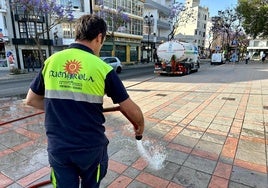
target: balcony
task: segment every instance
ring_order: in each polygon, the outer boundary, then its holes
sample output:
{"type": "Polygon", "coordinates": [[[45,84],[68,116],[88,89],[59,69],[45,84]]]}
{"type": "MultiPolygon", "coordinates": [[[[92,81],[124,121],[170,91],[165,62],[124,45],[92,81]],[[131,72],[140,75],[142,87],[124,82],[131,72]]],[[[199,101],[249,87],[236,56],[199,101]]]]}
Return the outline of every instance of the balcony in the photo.
{"type": "Polygon", "coordinates": [[[167,21],[157,20],[157,27],[161,29],[170,29],[170,25],[167,21]]]}
{"type": "Polygon", "coordinates": [[[144,7],[146,8],[157,9],[158,11],[166,16],[168,16],[170,13],[170,9],[167,7],[161,4],[151,0],[145,0],[144,7]]]}

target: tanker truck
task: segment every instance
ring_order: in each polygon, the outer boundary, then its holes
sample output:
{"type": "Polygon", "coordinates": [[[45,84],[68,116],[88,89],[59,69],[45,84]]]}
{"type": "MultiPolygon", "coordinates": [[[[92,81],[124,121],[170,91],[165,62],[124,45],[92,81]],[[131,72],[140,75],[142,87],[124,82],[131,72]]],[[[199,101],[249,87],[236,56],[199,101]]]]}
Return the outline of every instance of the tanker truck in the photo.
{"type": "Polygon", "coordinates": [[[162,75],[162,74],[173,75],[186,75],[191,73],[192,72],[197,72],[200,67],[200,64],[198,52],[198,48],[194,44],[172,40],[173,41],[168,41],[161,44],[157,49],[157,53],[158,57],[160,60],[160,62],[155,63],[155,66],[154,73],[162,75]]]}

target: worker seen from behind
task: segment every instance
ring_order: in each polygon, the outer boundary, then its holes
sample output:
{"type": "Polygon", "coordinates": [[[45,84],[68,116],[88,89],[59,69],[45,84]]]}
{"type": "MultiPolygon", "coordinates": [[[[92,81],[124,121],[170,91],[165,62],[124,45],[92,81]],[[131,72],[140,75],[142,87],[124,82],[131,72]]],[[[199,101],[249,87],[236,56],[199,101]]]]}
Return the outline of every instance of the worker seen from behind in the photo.
{"type": "Polygon", "coordinates": [[[105,135],[103,108],[103,98],[105,94],[112,99],[113,103],[119,104],[121,112],[129,117],[137,126],[134,130],[136,136],[142,135],[144,128],[144,118],[141,110],[138,105],[131,100],[123,84],[112,67],[101,60],[98,56],[106,36],[107,28],[105,21],[95,15],[84,15],[77,20],[75,31],[75,43],[71,44],[68,49],[55,53],[46,60],[42,69],[31,83],[26,99],[26,104],[39,109],[44,109],[45,113],[45,123],[46,133],[48,140],[48,156],[51,169],[51,179],[54,187],[61,188],[78,188],[80,183],[82,188],[92,188],[99,187],[100,182],[107,172],[108,162],[107,146],[109,141],[105,135]]]}

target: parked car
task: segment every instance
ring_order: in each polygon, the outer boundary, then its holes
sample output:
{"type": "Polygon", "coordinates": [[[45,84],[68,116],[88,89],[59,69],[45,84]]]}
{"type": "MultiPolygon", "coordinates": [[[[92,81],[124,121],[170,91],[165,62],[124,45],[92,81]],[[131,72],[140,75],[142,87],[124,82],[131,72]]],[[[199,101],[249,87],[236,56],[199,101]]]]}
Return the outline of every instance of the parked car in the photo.
{"type": "Polygon", "coordinates": [[[122,65],[120,60],[116,57],[100,57],[103,61],[112,66],[114,70],[118,73],[121,73],[122,69],[122,65]]]}

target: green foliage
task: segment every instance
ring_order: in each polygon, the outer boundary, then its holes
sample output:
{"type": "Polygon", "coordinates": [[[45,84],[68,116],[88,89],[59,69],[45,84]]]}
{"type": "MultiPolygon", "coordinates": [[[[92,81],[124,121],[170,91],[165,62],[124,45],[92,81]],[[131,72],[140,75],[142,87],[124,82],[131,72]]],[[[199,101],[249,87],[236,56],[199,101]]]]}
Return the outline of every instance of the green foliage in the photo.
{"type": "Polygon", "coordinates": [[[254,38],[259,37],[267,37],[268,35],[268,1],[266,0],[238,0],[238,4],[237,9],[236,9],[238,13],[243,19],[242,25],[245,30],[245,32],[254,38]]]}
{"type": "Polygon", "coordinates": [[[180,26],[180,24],[187,24],[188,21],[194,21],[195,19],[193,15],[194,15],[194,9],[188,6],[189,2],[185,2],[185,4],[180,2],[174,2],[171,7],[170,6],[171,11],[169,15],[169,18],[172,22],[172,29],[168,37],[169,40],[173,40],[174,38],[175,33],[176,33],[180,26]]]}

